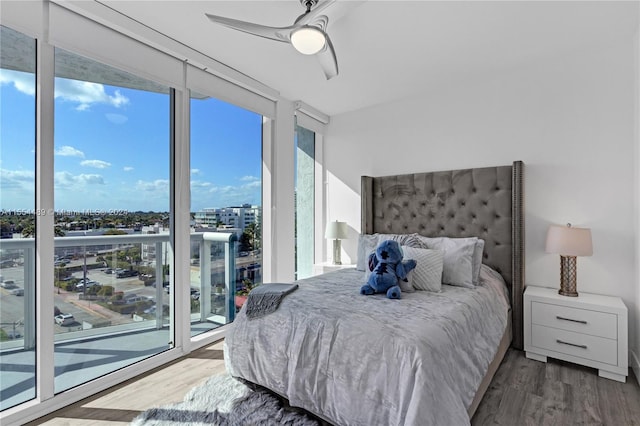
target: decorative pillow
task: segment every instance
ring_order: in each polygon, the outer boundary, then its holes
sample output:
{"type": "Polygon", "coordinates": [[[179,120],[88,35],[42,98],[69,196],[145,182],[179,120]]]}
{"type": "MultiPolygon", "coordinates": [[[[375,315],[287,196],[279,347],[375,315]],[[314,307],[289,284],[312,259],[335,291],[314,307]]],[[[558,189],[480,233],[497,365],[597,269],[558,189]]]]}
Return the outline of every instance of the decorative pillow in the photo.
{"type": "Polygon", "coordinates": [[[378,243],[388,239],[396,241],[402,246],[417,247],[423,247],[422,241],[420,240],[420,236],[416,232],[411,234],[378,234],[378,243]]]}
{"type": "Polygon", "coordinates": [[[356,269],[360,271],[364,271],[369,272],[367,263],[369,254],[374,251],[377,246],[378,242],[378,234],[366,234],[362,235],[359,235],[358,244],[357,260],[356,269]]]}
{"type": "MultiPolygon", "coordinates": [[[[403,260],[414,259],[417,263],[416,267],[410,273],[411,278],[410,282],[415,289],[436,292],[441,291],[441,285],[443,281],[444,252],[440,250],[436,250],[404,246],[402,246],[404,254],[403,260]]],[[[404,288],[401,285],[401,288],[404,292],[404,288]]]]}
{"type": "Polygon", "coordinates": [[[413,284],[413,279],[414,281],[413,275],[415,268],[408,272],[407,274],[406,281],[404,280],[400,280],[399,283],[402,292],[404,292],[409,293],[417,291],[413,284]]]}
{"type": "MultiPolygon", "coordinates": [[[[473,243],[473,253],[471,259],[472,264],[471,277],[471,282],[474,286],[480,284],[480,269],[482,265],[482,257],[484,250],[484,240],[476,237],[458,238],[439,237],[433,238],[420,236],[423,246],[432,249],[444,250],[447,251],[446,248],[452,250],[456,247],[466,246],[473,243]]],[[[464,279],[465,284],[454,284],[443,281],[445,284],[458,285],[465,287],[471,287],[466,284],[466,279],[464,279]]],[[[447,263],[452,263],[454,260],[450,259],[450,262],[446,260],[447,255],[445,252],[445,271],[447,268],[447,263]]],[[[445,272],[445,279],[450,279],[451,275],[445,272]]]]}
{"type": "MultiPolygon", "coordinates": [[[[442,283],[462,287],[474,287],[473,280],[474,275],[473,266],[473,255],[477,239],[476,237],[466,238],[453,238],[441,237],[435,238],[421,237],[422,242],[430,249],[440,250],[444,251],[444,258],[442,274],[442,283]]],[[[481,270],[478,266],[478,276],[481,270]]]]}

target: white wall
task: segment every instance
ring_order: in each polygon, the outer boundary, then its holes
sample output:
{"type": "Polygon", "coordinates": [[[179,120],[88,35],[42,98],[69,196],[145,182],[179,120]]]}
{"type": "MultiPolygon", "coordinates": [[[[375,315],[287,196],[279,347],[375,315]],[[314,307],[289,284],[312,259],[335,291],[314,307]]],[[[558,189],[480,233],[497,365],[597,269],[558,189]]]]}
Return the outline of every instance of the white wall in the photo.
{"type": "MultiPolygon", "coordinates": [[[[635,133],[634,137],[635,143],[635,173],[634,177],[635,187],[634,191],[636,223],[635,233],[636,239],[635,243],[636,251],[636,307],[640,311],[640,78],[635,79],[635,109],[634,113],[635,121],[635,133]]],[[[630,360],[630,364],[634,369],[637,381],[640,385],[640,313],[636,318],[636,335],[635,348],[632,348],[632,355],[630,360]]],[[[634,53],[635,51],[635,76],[640,75],[640,30],[635,36],[634,53]]]]}
{"type": "Polygon", "coordinates": [[[594,256],[578,258],[578,291],[617,295],[622,297],[630,312],[630,337],[637,354],[638,332],[638,280],[636,266],[637,215],[634,209],[635,192],[639,186],[633,180],[640,161],[634,148],[636,80],[636,40],[629,38],[608,46],[595,46],[516,69],[472,77],[428,94],[333,117],[326,137],[325,160],[327,171],[329,209],[332,217],[349,222],[353,238],[343,242],[346,253],[355,263],[358,232],[360,228],[360,176],[430,171],[511,164],[515,159],[525,162],[526,242],[526,280],[528,284],[552,287],[559,287],[559,255],[544,253],[544,242],[548,225],[569,223],[592,228],[594,256]]]}

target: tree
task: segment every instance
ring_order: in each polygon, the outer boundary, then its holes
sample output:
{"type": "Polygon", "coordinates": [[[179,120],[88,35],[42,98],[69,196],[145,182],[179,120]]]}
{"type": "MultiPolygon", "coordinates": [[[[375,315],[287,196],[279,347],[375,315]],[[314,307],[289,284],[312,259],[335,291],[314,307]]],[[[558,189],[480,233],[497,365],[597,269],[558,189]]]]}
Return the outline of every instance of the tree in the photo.
{"type": "Polygon", "coordinates": [[[248,251],[252,250],[252,238],[250,234],[248,233],[246,229],[245,230],[240,237],[239,242],[239,251],[248,251]]]}
{"type": "Polygon", "coordinates": [[[244,230],[242,235],[240,239],[240,246],[242,247],[243,242],[243,238],[245,235],[248,240],[248,245],[250,248],[243,250],[242,248],[240,249],[244,251],[251,250],[255,250],[260,248],[260,235],[261,231],[259,225],[256,223],[250,223],[244,230]]]}
{"type": "MultiPolygon", "coordinates": [[[[35,224],[29,224],[22,229],[22,233],[23,237],[28,238],[33,237],[35,234],[35,224]]],[[[64,237],[66,234],[62,227],[56,225],[54,228],[54,236],[59,237],[64,237]]]]}

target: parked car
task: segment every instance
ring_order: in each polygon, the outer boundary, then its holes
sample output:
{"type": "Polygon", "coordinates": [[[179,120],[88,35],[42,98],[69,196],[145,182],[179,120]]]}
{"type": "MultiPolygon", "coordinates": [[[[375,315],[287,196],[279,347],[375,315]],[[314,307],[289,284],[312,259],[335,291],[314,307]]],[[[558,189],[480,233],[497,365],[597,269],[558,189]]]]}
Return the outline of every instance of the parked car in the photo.
{"type": "Polygon", "coordinates": [[[125,271],[118,272],[116,276],[118,278],[124,278],[136,276],[140,273],[139,272],[134,270],[123,270],[125,271]]]}
{"type": "Polygon", "coordinates": [[[81,281],[75,286],[76,291],[83,291],[85,286],[85,284],[87,289],[95,286],[101,286],[100,282],[89,280],[88,279],[86,283],[81,281]]]}
{"type": "Polygon", "coordinates": [[[145,300],[147,299],[145,298],[136,294],[129,294],[124,297],[124,300],[126,304],[130,304],[145,300]]]}
{"type": "Polygon", "coordinates": [[[17,288],[12,290],[9,292],[13,295],[20,296],[24,296],[24,289],[20,288],[17,288]]]}
{"type": "Polygon", "coordinates": [[[0,261],[0,268],[5,268],[13,267],[15,266],[15,262],[12,260],[3,260],[5,261],[0,261]]]}
{"type": "Polygon", "coordinates": [[[11,280],[7,280],[1,283],[0,284],[1,287],[7,289],[12,289],[18,287],[15,285],[15,281],[11,280]]]}
{"type": "Polygon", "coordinates": [[[21,333],[17,332],[10,331],[8,332],[7,333],[7,337],[10,339],[17,339],[22,338],[22,337],[21,333]]]}
{"type": "Polygon", "coordinates": [[[71,314],[59,314],[54,317],[56,323],[62,326],[67,326],[75,323],[76,322],[74,316],[71,314]]]}

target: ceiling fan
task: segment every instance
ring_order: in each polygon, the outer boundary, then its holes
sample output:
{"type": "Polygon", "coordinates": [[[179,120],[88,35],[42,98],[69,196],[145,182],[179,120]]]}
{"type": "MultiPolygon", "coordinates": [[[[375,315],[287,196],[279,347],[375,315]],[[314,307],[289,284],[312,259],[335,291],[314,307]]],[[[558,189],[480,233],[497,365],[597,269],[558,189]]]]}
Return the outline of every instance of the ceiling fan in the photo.
{"type": "Polygon", "coordinates": [[[334,0],[299,0],[306,11],[295,19],[293,25],[286,27],[271,27],[210,14],[204,14],[213,22],[240,31],[280,42],[290,43],[298,52],[308,55],[316,55],[325,75],[328,80],[338,75],[338,67],[335,52],[331,41],[325,30],[328,24],[328,17],[324,15],[317,15],[323,10],[336,1],[334,0]]]}

